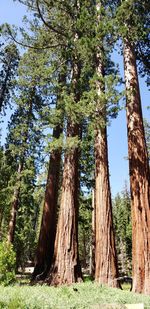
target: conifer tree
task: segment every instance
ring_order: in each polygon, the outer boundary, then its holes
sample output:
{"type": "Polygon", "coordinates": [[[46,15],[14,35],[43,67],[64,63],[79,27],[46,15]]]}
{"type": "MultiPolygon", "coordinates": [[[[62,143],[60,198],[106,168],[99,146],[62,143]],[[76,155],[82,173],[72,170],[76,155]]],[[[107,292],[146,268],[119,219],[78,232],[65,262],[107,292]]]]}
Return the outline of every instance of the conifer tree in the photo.
{"type": "MultiPolygon", "coordinates": [[[[56,232],[58,205],[59,178],[60,173],[61,159],[61,146],[57,147],[52,150],[51,151],[50,155],[48,173],[45,193],[45,197],[43,209],[42,219],[36,254],[34,271],[32,275],[32,280],[36,279],[37,280],[45,279],[46,276],[51,266],[53,258],[54,251],[54,247],[56,232]]],[[[66,75],[61,73],[58,82],[57,91],[57,95],[55,92],[56,98],[56,106],[57,112],[61,114],[63,109],[63,105],[61,101],[61,96],[60,92],[66,84],[66,75]]],[[[63,131],[63,117],[60,117],[59,121],[53,129],[53,141],[59,141],[60,136],[63,131]]]]}
{"type": "MultiPolygon", "coordinates": [[[[104,32],[104,28],[99,29],[101,28],[98,24],[98,29],[101,33],[96,35],[102,40],[98,43],[97,40],[96,55],[96,67],[97,79],[96,84],[97,96],[96,109],[95,132],[95,216],[96,220],[95,233],[95,280],[102,284],[107,284],[110,286],[117,287],[118,285],[117,279],[118,275],[117,256],[116,252],[113,226],[111,194],[110,189],[109,177],[108,154],[107,138],[106,119],[106,109],[105,94],[104,73],[105,68],[104,59],[104,54],[103,43],[104,37],[102,33],[104,32]]],[[[96,4],[97,20],[97,24],[100,23],[102,28],[102,11],[103,9],[101,2],[96,4]]]]}
{"type": "MultiPolygon", "coordinates": [[[[133,1],[122,1],[118,10],[117,19],[119,26],[119,32],[123,40],[124,69],[125,73],[126,99],[127,122],[128,140],[129,167],[130,173],[131,202],[132,208],[132,261],[133,283],[133,291],[136,292],[148,294],[150,293],[150,265],[149,263],[150,241],[150,175],[148,157],[143,122],[140,92],[138,78],[136,59],[136,52],[141,41],[143,42],[148,32],[147,23],[148,18],[147,9],[148,1],[133,1]]],[[[144,42],[143,47],[146,46],[146,42],[144,42]]]]}
{"type": "MultiPolygon", "coordinates": [[[[81,276],[81,272],[79,267],[78,252],[78,239],[77,230],[78,218],[77,220],[78,208],[79,183],[78,174],[78,145],[77,141],[79,134],[79,127],[77,123],[73,121],[70,116],[67,125],[67,141],[74,141],[74,145],[71,146],[66,152],[64,160],[64,166],[62,184],[62,189],[60,207],[57,229],[54,253],[54,259],[52,267],[50,271],[50,283],[55,284],[62,284],[67,283],[69,284],[78,281],[81,276]]],[[[80,77],[80,68],[78,63],[73,58],[72,69],[72,81],[71,81],[73,101],[72,104],[77,104],[79,100],[79,96],[80,94],[77,85],[78,81],[80,77]]]]}
{"type": "Polygon", "coordinates": [[[13,185],[14,187],[14,191],[11,206],[11,214],[9,223],[8,234],[8,240],[10,243],[14,243],[14,237],[16,226],[16,216],[18,211],[20,196],[20,192],[21,188],[22,180],[25,176],[24,175],[29,167],[26,165],[29,159],[29,155],[31,159],[32,158],[36,157],[36,153],[38,145],[40,138],[40,132],[34,124],[33,128],[33,123],[36,119],[35,113],[38,111],[40,101],[38,97],[35,92],[35,88],[27,89],[25,86],[25,89],[21,91],[20,97],[17,100],[17,108],[15,112],[11,118],[11,122],[9,125],[9,133],[7,137],[7,142],[6,147],[9,152],[12,159],[12,169],[14,170],[14,174],[15,175],[11,176],[13,185]]]}
{"type": "Polygon", "coordinates": [[[60,46],[64,44],[67,48],[66,58],[62,60],[68,64],[69,71],[68,78],[70,81],[66,87],[66,94],[64,96],[66,103],[65,107],[67,128],[67,148],[64,161],[64,167],[62,191],[62,196],[60,206],[60,212],[57,229],[55,250],[54,254],[55,258],[53,265],[50,271],[50,277],[47,281],[55,283],[74,282],[78,280],[78,276],[81,276],[78,267],[78,249],[77,230],[78,186],[78,141],[79,129],[75,119],[73,118],[75,114],[73,110],[72,106],[77,104],[79,97],[78,80],[80,72],[80,68],[77,57],[75,42],[78,35],[74,29],[75,24],[73,10],[74,10],[76,20],[78,13],[76,2],[72,3],[72,6],[66,1],[62,4],[58,1],[49,4],[41,1],[36,1],[35,6],[39,17],[51,36],[52,40],[60,46]],[[53,273],[53,269],[57,269],[57,273],[53,273]],[[64,224],[67,215],[68,221],[64,224]],[[67,223],[67,229],[64,229],[67,223]],[[64,273],[64,269],[66,269],[66,273],[64,273]]]}

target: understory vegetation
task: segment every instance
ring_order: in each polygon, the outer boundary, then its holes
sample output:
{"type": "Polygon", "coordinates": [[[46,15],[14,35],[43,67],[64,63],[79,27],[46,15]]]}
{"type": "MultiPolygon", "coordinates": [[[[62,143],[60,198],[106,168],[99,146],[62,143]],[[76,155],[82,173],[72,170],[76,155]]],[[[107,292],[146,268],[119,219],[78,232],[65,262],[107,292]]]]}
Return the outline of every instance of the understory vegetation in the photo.
{"type": "Polygon", "coordinates": [[[150,303],[150,296],[145,296],[132,293],[132,292],[109,288],[104,286],[103,287],[97,284],[90,282],[84,282],[86,283],[74,284],[71,286],[52,287],[44,286],[17,286],[11,287],[0,287],[0,308],[19,309],[59,309],[76,309],[105,308],[104,304],[116,304],[116,309],[118,304],[129,304],[144,303],[144,308],[149,309],[150,303]],[[101,304],[101,308],[97,306],[101,304]]]}

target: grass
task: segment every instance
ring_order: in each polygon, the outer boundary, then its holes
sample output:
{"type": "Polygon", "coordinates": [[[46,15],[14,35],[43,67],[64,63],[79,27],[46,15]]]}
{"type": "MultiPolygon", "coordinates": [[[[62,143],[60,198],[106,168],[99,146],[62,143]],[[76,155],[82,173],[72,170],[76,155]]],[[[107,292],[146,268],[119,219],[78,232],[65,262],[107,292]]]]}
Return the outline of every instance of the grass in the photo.
{"type": "Polygon", "coordinates": [[[28,286],[30,285],[20,286],[18,285],[6,287],[0,286],[0,309],[4,308],[13,309],[47,309],[45,308],[54,309],[88,309],[107,308],[99,304],[115,304],[138,303],[144,303],[146,309],[150,309],[150,296],[146,296],[137,294],[127,291],[122,291],[117,289],[113,289],[90,282],[84,282],[86,283],[75,284],[71,286],[52,287],[46,286],[28,286]]]}

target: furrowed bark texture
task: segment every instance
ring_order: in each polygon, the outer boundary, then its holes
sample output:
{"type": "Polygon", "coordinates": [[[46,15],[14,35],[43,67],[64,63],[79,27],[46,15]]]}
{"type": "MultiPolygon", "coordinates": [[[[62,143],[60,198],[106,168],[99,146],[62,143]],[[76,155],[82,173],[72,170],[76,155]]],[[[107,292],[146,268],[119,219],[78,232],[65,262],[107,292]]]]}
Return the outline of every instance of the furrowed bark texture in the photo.
{"type": "Polygon", "coordinates": [[[125,72],[126,94],[127,129],[128,131],[128,151],[129,161],[130,179],[131,195],[132,217],[132,253],[133,291],[141,293],[150,294],[150,176],[148,156],[145,139],[140,94],[136,63],[136,59],[133,47],[127,39],[124,43],[124,66],[125,72]]]}
{"type": "Polygon", "coordinates": [[[112,213],[112,208],[110,188],[109,179],[108,156],[107,147],[107,138],[106,127],[100,130],[97,130],[95,140],[95,152],[96,170],[95,181],[96,191],[95,201],[96,223],[96,234],[95,257],[95,280],[102,284],[106,284],[112,287],[120,287],[117,281],[118,275],[117,256],[116,252],[113,226],[112,213]]]}
{"type": "MultiPolygon", "coordinates": [[[[104,62],[103,60],[104,56],[103,45],[102,47],[103,42],[102,40],[101,46],[97,46],[96,55],[96,70],[98,78],[96,85],[98,97],[96,111],[96,118],[97,120],[95,132],[95,215],[96,219],[95,252],[95,280],[102,284],[106,284],[112,287],[119,287],[119,283],[117,282],[118,274],[117,256],[115,244],[115,240],[113,227],[111,195],[109,177],[108,151],[107,140],[106,115],[106,103],[104,99],[105,87],[103,79],[104,77],[104,62]]],[[[98,24],[101,20],[101,1],[96,4],[97,18],[98,24]]]]}
{"type": "MultiPolygon", "coordinates": [[[[80,276],[78,256],[78,243],[76,223],[77,209],[77,187],[76,183],[78,175],[78,149],[73,149],[67,153],[65,157],[63,177],[62,192],[59,217],[57,228],[55,247],[54,256],[54,262],[52,267],[50,271],[50,276],[48,282],[55,285],[64,284],[71,284],[78,281],[80,276]]],[[[75,131],[69,124],[68,131],[75,131]]]]}
{"type": "MultiPolygon", "coordinates": [[[[57,204],[59,185],[60,164],[61,162],[61,150],[56,150],[51,153],[50,157],[48,175],[45,195],[45,199],[43,208],[43,212],[41,225],[38,243],[36,255],[34,273],[33,271],[32,280],[44,280],[50,268],[52,262],[54,250],[54,246],[56,233],[56,226],[57,204]]],[[[62,133],[62,129],[58,125],[53,133],[53,137],[58,139],[61,133],[62,133]]]]}
{"type": "MultiPolygon", "coordinates": [[[[62,188],[60,208],[55,242],[54,257],[51,269],[50,270],[47,281],[50,284],[54,285],[67,284],[71,284],[80,280],[81,280],[81,270],[79,261],[78,246],[78,202],[79,180],[79,173],[78,168],[79,162],[79,154],[78,145],[76,145],[68,150],[65,155],[62,188]]],[[[74,105],[78,103],[80,94],[78,90],[78,81],[80,74],[80,67],[78,63],[76,57],[73,62],[73,70],[72,83],[75,101],[74,105]]],[[[71,120],[68,120],[67,131],[67,138],[79,137],[79,124],[73,124],[71,120]]]]}

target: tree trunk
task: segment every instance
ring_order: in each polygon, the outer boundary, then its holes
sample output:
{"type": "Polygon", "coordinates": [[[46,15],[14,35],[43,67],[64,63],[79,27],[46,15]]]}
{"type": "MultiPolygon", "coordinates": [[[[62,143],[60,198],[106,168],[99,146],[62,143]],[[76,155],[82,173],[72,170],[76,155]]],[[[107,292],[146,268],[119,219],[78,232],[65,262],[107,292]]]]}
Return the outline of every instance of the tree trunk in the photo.
{"type": "Polygon", "coordinates": [[[95,140],[95,150],[96,172],[95,178],[96,194],[95,198],[96,226],[96,234],[95,257],[95,280],[102,284],[106,284],[112,287],[118,287],[119,285],[117,281],[118,274],[117,257],[115,245],[115,241],[113,228],[112,211],[111,195],[110,191],[109,176],[108,160],[107,143],[107,138],[106,127],[100,130],[97,130],[95,140]]]}
{"type": "MultiPolygon", "coordinates": [[[[78,211],[79,181],[79,154],[78,145],[74,145],[74,146],[67,150],[65,155],[64,164],[61,199],[59,215],[56,236],[54,254],[54,258],[52,266],[50,270],[49,277],[47,281],[51,284],[57,285],[62,284],[71,284],[80,280],[82,276],[81,273],[81,269],[79,260],[78,245],[78,211]]],[[[80,95],[80,91],[78,86],[78,82],[80,75],[80,65],[76,56],[73,61],[72,80],[72,86],[75,102],[76,105],[79,101],[80,95]]],[[[67,139],[75,137],[79,137],[79,124],[73,124],[68,119],[67,134],[67,139]]]]}
{"type": "Polygon", "coordinates": [[[19,201],[20,190],[21,182],[21,175],[23,168],[23,163],[20,163],[18,168],[17,183],[17,184],[14,190],[13,203],[12,201],[11,215],[9,223],[8,233],[7,238],[9,243],[13,243],[14,241],[14,237],[16,225],[16,217],[18,209],[19,201]]]}
{"type": "Polygon", "coordinates": [[[148,157],[145,138],[143,123],[140,94],[136,63],[136,59],[133,47],[128,40],[125,40],[124,45],[124,66],[125,72],[126,94],[127,127],[128,133],[128,153],[129,159],[130,181],[131,196],[132,218],[132,257],[133,287],[133,291],[141,293],[150,294],[150,175],[148,157]]]}
{"type": "MultiPolygon", "coordinates": [[[[62,192],[60,208],[59,219],[58,221],[56,238],[54,256],[54,262],[50,271],[50,275],[47,281],[52,284],[56,285],[61,284],[71,284],[78,281],[80,275],[78,256],[78,241],[76,224],[77,218],[77,200],[78,190],[77,186],[78,168],[78,150],[79,149],[75,148],[69,151],[65,156],[63,177],[62,192]]],[[[68,136],[73,136],[76,130],[74,126],[68,125],[68,136]]]]}
{"type": "MultiPolygon", "coordinates": [[[[108,153],[107,139],[106,116],[106,103],[104,99],[105,87],[103,79],[104,77],[104,60],[103,40],[101,46],[97,46],[96,55],[96,70],[98,78],[96,85],[98,97],[96,109],[96,117],[95,140],[95,212],[96,222],[95,249],[95,280],[102,284],[106,284],[112,287],[119,287],[119,283],[117,282],[118,274],[117,254],[115,244],[115,240],[113,227],[112,210],[111,194],[110,189],[109,174],[108,153]]],[[[96,4],[97,16],[98,24],[101,20],[101,2],[96,4]]]]}
{"type": "MultiPolygon", "coordinates": [[[[50,268],[53,256],[54,250],[54,245],[56,233],[56,222],[57,208],[57,204],[59,185],[59,178],[61,158],[61,150],[55,150],[50,154],[49,168],[46,188],[44,205],[43,210],[42,220],[39,237],[36,255],[35,262],[35,266],[34,271],[32,276],[32,280],[36,279],[38,280],[45,279],[46,276],[50,268]]],[[[53,133],[53,137],[58,139],[62,131],[61,126],[57,126],[53,133]]]]}

